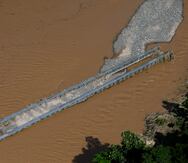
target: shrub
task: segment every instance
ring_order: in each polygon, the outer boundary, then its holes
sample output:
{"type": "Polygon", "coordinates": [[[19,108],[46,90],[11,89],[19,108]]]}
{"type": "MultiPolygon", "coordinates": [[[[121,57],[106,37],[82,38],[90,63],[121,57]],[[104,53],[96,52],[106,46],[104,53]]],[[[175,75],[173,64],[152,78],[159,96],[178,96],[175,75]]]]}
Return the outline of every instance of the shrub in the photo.
{"type": "Polygon", "coordinates": [[[123,148],[128,151],[130,150],[139,149],[143,149],[145,147],[145,143],[136,135],[135,134],[130,132],[131,131],[126,131],[121,134],[122,140],[121,145],[122,143],[123,148]]]}
{"type": "Polygon", "coordinates": [[[162,118],[157,118],[155,121],[156,124],[160,126],[162,126],[168,121],[166,119],[162,118]]]}

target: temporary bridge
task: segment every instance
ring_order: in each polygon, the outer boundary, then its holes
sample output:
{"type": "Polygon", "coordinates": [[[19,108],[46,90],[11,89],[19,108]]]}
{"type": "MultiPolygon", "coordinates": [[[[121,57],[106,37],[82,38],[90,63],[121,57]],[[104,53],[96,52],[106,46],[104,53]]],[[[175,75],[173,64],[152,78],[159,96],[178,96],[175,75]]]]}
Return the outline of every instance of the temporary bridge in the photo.
{"type": "Polygon", "coordinates": [[[103,71],[101,71],[94,76],[83,81],[78,84],[72,86],[59,93],[43,99],[38,102],[31,104],[27,106],[21,110],[10,115],[0,120],[0,140],[2,140],[9,136],[10,136],[36,123],[37,122],[50,116],[57,112],[58,112],[84,101],[95,94],[99,93],[112,86],[124,80],[129,78],[138,73],[144,70],[149,68],[154,65],[164,61],[169,61],[173,58],[173,54],[171,51],[165,52],[160,51],[160,47],[155,47],[142,54],[134,55],[127,58],[126,61],[122,61],[122,63],[118,64],[111,64],[110,67],[103,71]]]}

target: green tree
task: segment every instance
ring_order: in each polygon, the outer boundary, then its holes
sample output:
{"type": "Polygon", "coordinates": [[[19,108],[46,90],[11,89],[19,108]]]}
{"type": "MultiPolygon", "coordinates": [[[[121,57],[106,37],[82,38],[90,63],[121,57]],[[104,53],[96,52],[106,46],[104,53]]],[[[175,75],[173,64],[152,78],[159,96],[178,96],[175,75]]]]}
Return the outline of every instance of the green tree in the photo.
{"type": "Polygon", "coordinates": [[[105,162],[103,163],[119,162],[124,162],[125,158],[124,158],[122,149],[120,145],[111,145],[111,147],[107,150],[103,152],[99,153],[96,155],[95,156],[93,160],[94,163],[101,163],[105,162]]]}
{"type": "Polygon", "coordinates": [[[172,159],[171,152],[171,148],[169,147],[164,147],[166,146],[159,145],[159,146],[152,148],[150,151],[143,154],[143,163],[172,163],[171,157],[172,159]]]}
{"type": "MultiPolygon", "coordinates": [[[[181,104],[173,103],[166,102],[167,109],[169,110],[169,114],[173,114],[176,119],[176,123],[175,125],[176,129],[172,133],[167,131],[168,132],[164,135],[161,133],[155,133],[155,137],[156,145],[152,147],[147,147],[145,143],[135,134],[128,131],[122,132],[121,136],[122,138],[120,145],[111,145],[109,149],[96,155],[93,160],[96,163],[187,163],[188,161],[188,104],[188,93],[185,100],[181,104]]],[[[168,120],[164,120],[158,119],[157,123],[161,124],[168,123],[168,120]]]]}
{"type": "Polygon", "coordinates": [[[145,143],[135,134],[130,132],[131,131],[125,131],[124,133],[123,131],[121,135],[122,139],[121,143],[124,149],[128,151],[130,150],[139,149],[143,149],[145,147],[145,143]]]}
{"type": "Polygon", "coordinates": [[[188,109],[188,93],[186,96],[186,99],[183,101],[182,106],[188,109]]]}

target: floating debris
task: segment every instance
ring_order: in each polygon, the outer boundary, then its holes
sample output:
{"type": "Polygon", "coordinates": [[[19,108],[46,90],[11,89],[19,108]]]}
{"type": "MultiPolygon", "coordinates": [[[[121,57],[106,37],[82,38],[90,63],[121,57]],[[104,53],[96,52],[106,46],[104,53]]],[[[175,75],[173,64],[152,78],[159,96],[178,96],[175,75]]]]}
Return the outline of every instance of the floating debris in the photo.
{"type": "Polygon", "coordinates": [[[141,54],[145,52],[145,46],[150,43],[159,42],[168,42],[172,39],[175,34],[176,30],[183,19],[183,0],[145,0],[134,15],[126,28],[124,28],[118,36],[113,45],[113,49],[115,54],[119,54],[118,58],[112,59],[106,59],[105,63],[101,69],[101,73],[111,68],[111,65],[116,65],[123,60],[125,60],[129,57],[133,55],[137,55],[141,54]]]}

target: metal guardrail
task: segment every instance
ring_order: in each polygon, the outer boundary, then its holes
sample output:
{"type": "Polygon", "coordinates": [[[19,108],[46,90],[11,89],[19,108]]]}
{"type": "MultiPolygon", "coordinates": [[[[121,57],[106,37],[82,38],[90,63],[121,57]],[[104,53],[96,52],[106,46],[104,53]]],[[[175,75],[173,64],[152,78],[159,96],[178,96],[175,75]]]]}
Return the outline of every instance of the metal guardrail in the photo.
{"type": "MultiPolygon", "coordinates": [[[[57,112],[65,109],[86,100],[90,97],[97,93],[99,93],[108,88],[132,76],[137,73],[154,65],[167,59],[171,59],[172,57],[172,53],[169,52],[165,54],[163,53],[162,53],[156,58],[152,59],[152,60],[147,62],[140,66],[128,72],[126,72],[108,81],[107,81],[102,85],[92,89],[86,92],[78,97],[71,100],[64,104],[60,104],[52,109],[46,113],[42,114],[41,116],[37,117],[32,120],[27,122],[21,126],[13,128],[13,129],[3,135],[0,136],[0,140],[4,140],[3,139],[16,133],[27,127],[28,127],[37,122],[48,117],[57,112]]],[[[18,112],[14,113],[12,115],[5,117],[2,121],[1,119],[0,124],[4,122],[9,120],[15,116],[20,114],[31,109],[39,105],[36,102],[34,105],[30,105],[29,108],[27,107],[18,112]]],[[[89,82],[94,81],[92,80],[97,78],[93,77],[88,79],[84,85],[88,83],[89,82]]],[[[83,84],[82,83],[77,85],[80,85],[73,88],[80,88],[81,84],[83,87],[83,84]]],[[[73,87],[70,88],[72,89],[66,89],[68,90],[72,90],[73,87]]],[[[110,73],[109,71],[107,74],[110,73]]],[[[57,94],[56,97],[58,97],[57,94]]]]}
{"type": "Polygon", "coordinates": [[[160,51],[160,47],[158,46],[153,48],[152,48],[147,51],[144,53],[138,54],[131,56],[130,56],[125,60],[127,61],[120,61],[114,64],[115,65],[111,65],[107,68],[106,69],[108,70],[101,70],[101,73],[104,74],[109,73],[125,65],[127,65],[127,67],[132,63],[138,62],[138,61],[148,57],[152,55],[154,52],[158,52],[160,51]]]}
{"type": "Polygon", "coordinates": [[[66,93],[75,89],[77,89],[85,85],[86,85],[91,82],[102,76],[109,74],[114,71],[128,64],[134,63],[139,60],[141,60],[151,55],[155,52],[159,51],[160,47],[158,45],[157,47],[153,47],[155,48],[150,49],[144,53],[142,54],[138,54],[134,56],[132,56],[125,61],[123,61],[118,65],[114,66],[116,67],[111,67],[111,69],[107,71],[99,73],[94,77],[91,77],[87,79],[82,81],[79,83],[74,85],[55,95],[50,96],[48,99],[50,99],[56,97],[60,95],[64,95],[66,93]]]}

